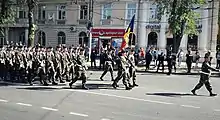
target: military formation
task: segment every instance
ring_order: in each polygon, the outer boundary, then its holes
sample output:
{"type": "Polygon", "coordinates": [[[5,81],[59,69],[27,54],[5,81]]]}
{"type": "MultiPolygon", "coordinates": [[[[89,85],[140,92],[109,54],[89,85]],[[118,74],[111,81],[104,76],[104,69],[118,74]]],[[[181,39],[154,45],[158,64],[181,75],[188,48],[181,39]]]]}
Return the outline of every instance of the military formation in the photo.
{"type": "MultiPolygon", "coordinates": [[[[69,82],[69,85],[72,89],[72,85],[78,80],[82,80],[82,89],[90,89],[86,86],[86,82],[88,78],[86,72],[88,68],[86,65],[86,60],[84,52],[85,52],[84,48],[80,47],[70,47],[68,48],[64,46],[59,45],[55,49],[51,47],[44,48],[44,47],[38,45],[34,47],[28,47],[20,45],[21,46],[15,45],[9,45],[5,46],[0,46],[0,78],[3,80],[9,80],[14,81],[27,82],[32,86],[34,81],[39,80],[41,84],[46,86],[50,83],[53,85],[58,85],[58,83],[62,83],[69,82]]],[[[111,79],[113,82],[112,86],[117,89],[118,85],[118,82],[121,78],[123,82],[127,91],[138,85],[136,84],[136,80],[133,51],[130,52],[128,56],[125,51],[122,50],[117,57],[112,55],[112,50],[110,49],[105,51],[105,68],[104,72],[100,78],[102,80],[106,73],[110,71],[111,75],[111,79]],[[113,67],[115,63],[118,67],[118,73],[116,78],[114,80],[113,73],[113,67]]]]}

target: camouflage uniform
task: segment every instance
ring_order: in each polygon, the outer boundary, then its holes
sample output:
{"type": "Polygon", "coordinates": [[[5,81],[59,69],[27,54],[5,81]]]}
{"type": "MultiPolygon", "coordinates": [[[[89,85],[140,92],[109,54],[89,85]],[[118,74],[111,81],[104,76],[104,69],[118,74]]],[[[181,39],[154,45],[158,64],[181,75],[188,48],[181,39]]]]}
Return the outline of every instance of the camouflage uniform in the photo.
{"type": "Polygon", "coordinates": [[[118,73],[116,79],[115,79],[113,84],[111,85],[115,88],[117,88],[117,84],[122,77],[123,84],[125,85],[127,91],[128,90],[132,89],[132,87],[130,83],[129,76],[129,66],[128,66],[129,64],[126,59],[124,55],[121,55],[124,53],[119,53],[119,60],[117,60],[118,68],[118,73]]]}
{"type": "MultiPolygon", "coordinates": [[[[212,88],[210,83],[209,80],[211,73],[210,69],[211,70],[220,72],[219,71],[219,70],[216,69],[211,67],[209,63],[209,61],[204,61],[202,65],[202,71],[201,73],[199,82],[191,92],[195,95],[196,95],[195,91],[199,89],[205,84],[207,90],[209,91],[211,97],[212,96],[216,96],[218,94],[213,94],[212,92],[212,88]]],[[[205,57],[206,60],[208,57],[205,57]]]]}
{"type": "Polygon", "coordinates": [[[129,75],[130,79],[132,79],[133,83],[132,87],[133,85],[133,87],[138,86],[136,83],[136,73],[135,62],[134,53],[130,53],[127,59],[128,59],[129,63],[130,63],[129,68],[129,73],[130,77],[129,75]]]}
{"type": "Polygon", "coordinates": [[[71,83],[69,83],[70,88],[72,88],[72,86],[76,81],[81,79],[82,81],[82,88],[84,89],[88,89],[86,86],[86,82],[87,78],[86,73],[87,65],[86,67],[86,62],[84,54],[83,55],[84,49],[83,51],[81,48],[80,53],[77,57],[77,64],[75,66],[75,76],[71,83]]]}
{"type": "Polygon", "coordinates": [[[112,66],[113,62],[114,64],[111,52],[111,49],[109,52],[104,54],[105,64],[104,71],[100,78],[103,82],[103,78],[109,70],[110,73],[111,75],[111,80],[114,81],[113,74],[113,64],[112,66]]]}

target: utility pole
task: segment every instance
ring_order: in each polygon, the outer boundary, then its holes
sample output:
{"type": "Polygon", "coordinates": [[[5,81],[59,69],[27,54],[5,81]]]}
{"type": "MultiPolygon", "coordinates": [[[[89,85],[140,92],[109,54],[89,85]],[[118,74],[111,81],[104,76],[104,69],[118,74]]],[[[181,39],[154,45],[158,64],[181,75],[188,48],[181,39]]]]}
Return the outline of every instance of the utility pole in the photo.
{"type": "MultiPolygon", "coordinates": [[[[214,15],[214,3],[215,5],[214,0],[209,1],[212,2],[212,8],[211,6],[212,11],[211,16],[211,35],[210,46],[210,50],[212,50],[212,46],[213,42],[212,44],[213,40],[211,39],[213,39],[213,35],[212,37],[213,33],[213,26],[214,20],[213,22],[214,18],[213,19],[214,15]]],[[[215,49],[216,49],[216,48],[215,47],[215,49]]]]}
{"type": "Polygon", "coordinates": [[[89,61],[90,59],[90,58],[92,50],[92,34],[93,20],[93,14],[94,4],[94,0],[89,0],[89,16],[87,24],[87,29],[89,33],[89,61]]]}
{"type": "MultiPolygon", "coordinates": [[[[141,9],[140,11],[141,4],[141,0],[138,0],[138,4],[137,13],[137,22],[136,26],[137,24],[136,29],[136,45],[139,41],[139,34],[140,30],[139,32],[140,19],[140,15],[141,9]]],[[[138,47],[139,47],[139,46],[138,45],[138,47]]]]}

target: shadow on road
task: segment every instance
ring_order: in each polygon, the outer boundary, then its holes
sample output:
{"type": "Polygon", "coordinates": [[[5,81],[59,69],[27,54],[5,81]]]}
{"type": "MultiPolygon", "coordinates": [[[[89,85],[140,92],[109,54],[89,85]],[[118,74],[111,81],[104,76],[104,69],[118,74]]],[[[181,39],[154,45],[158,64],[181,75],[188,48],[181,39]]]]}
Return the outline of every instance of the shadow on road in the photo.
{"type": "Polygon", "coordinates": [[[57,90],[61,88],[48,87],[37,86],[35,87],[31,87],[19,88],[15,88],[18,89],[31,90],[37,90],[48,91],[57,90]]]}
{"type": "MultiPolygon", "coordinates": [[[[121,87],[118,88],[120,89],[114,89],[111,84],[94,84],[90,83],[92,84],[86,84],[86,85],[90,90],[101,89],[108,89],[112,90],[110,89],[115,90],[122,90],[119,88],[123,88],[121,87]]],[[[68,86],[61,88],[64,89],[82,89],[82,86],[80,85],[73,85],[73,88],[71,88],[68,86]]]]}
{"type": "MultiPolygon", "coordinates": [[[[195,95],[186,93],[146,93],[146,95],[150,95],[159,96],[172,97],[176,97],[189,96],[195,96],[195,95]]],[[[196,95],[197,96],[204,96],[202,95],[196,95]]]]}
{"type": "MultiPolygon", "coordinates": [[[[71,86],[74,88],[71,88],[67,85],[63,87],[58,87],[50,85],[52,86],[31,86],[25,87],[19,88],[21,87],[15,89],[31,90],[42,91],[50,91],[57,90],[68,89],[72,89],[83,90],[82,87],[82,86],[80,83],[79,85],[75,85],[71,86]]],[[[117,90],[124,90],[124,88],[122,87],[117,88],[119,89],[114,89],[111,84],[86,84],[87,87],[91,90],[102,89],[117,90]]]]}

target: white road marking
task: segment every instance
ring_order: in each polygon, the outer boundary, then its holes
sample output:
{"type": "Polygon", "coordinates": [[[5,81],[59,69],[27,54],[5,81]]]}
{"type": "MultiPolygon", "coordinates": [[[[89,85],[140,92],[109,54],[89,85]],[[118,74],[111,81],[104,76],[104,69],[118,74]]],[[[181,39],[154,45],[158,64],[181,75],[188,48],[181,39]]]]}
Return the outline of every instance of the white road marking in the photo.
{"type": "Polygon", "coordinates": [[[45,107],[40,107],[43,109],[53,111],[58,111],[58,109],[56,109],[45,107]]]}
{"type": "Polygon", "coordinates": [[[219,112],[220,112],[220,109],[214,109],[214,111],[219,112]]]}
{"type": "Polygon", "coordinates": [[[149,100],[137,98],[131,97],[121,96],[110,94],[99,93],[95,92],[87,91],[80,90],[66,89],[69,91],[79,92],[92,94],[97,95],[106,96],[120,98],[124,99],[128,99],[132,100],[141,101],[154,103],[163,104],[172,105],[175,103],[171,103],[159,101],[149,100]]]}
{"type": "Polygon", "coordinates": [[[78,116],[87,117],[88,117],[88,115],[79,113],[71,112],[69,114],[78,116]]]}
{"type": "Polygon", "coordinates": [[[33,105],[29,104],[21,103],[15,103],[18,105],[26,106],[31,107],[33,105]]]}
{"type": "Polygon", "coordinates": [[[103,118],[100,120],[109,120],[111,119],[103,118]]]}
{"type": "Polygon", "coordinates": [[[1,99],[0,98],[0,102],[9,102],[7,100],[1,99]]]}
{"type": "Polygon", "coordinates": [[[181,105],[182,107],[195,108],[199,109],[201,107],[198,107],[190,105],[181,105]]]}

